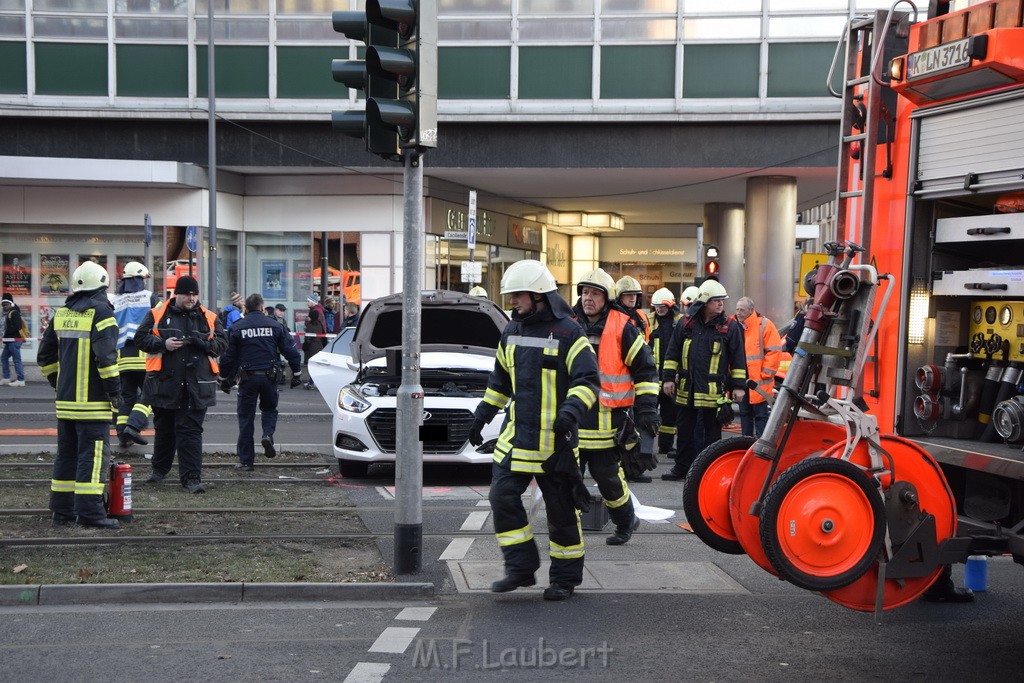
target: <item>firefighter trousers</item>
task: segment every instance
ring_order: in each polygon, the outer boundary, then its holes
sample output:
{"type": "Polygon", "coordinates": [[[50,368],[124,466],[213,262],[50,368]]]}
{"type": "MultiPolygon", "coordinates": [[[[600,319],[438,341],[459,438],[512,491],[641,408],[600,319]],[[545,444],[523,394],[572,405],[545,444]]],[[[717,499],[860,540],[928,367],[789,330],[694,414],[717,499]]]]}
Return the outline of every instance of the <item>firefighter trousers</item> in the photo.
{"type": "Polygon", "coordinates": [[[258,401],[261,414],[261,436],[273,437],[276,429],[278,414],[279,391],[276,383],[265,374],[251,374],[241,381],[238,388],[236,411],[239,427],[239,433],[236,445],[240,463],[244,465],[253,465],[255,457],[254,438],[255,416],[258,401]]]}
{"type": "Polygon", "coordinates": [[[109,422],[87,421],[57,419],[57,453],[54,461],[49,505],[50,511],[67,517],[77,516],[87,519],[103,519],[107,516],[103,500],[104,484],[106,480],[106,466],[109,461],[109,422]]]}
{"type": "Polygon", "coordinates": [[[685,476],[697,455],[707,446],[720,440],[722,433],[721,426],[717,417],[717,410],[713,408],[697,408],[686,406],[677,406],[677,432],[678,443],[673,472],[685,476]]]}
{"type": "Polygon", "coordinates": [[[155,433],[152,465],[154,473],[165,475],[169,472],[177,454],[180,480],[183,486],[192,481],[201,482],[203,424],[207,409],[175,409],[153,408],[155,433]]]}
{"type": "Polygon", "coordinates": [[[663,454],[674,448],[676,430],[676,408],[675,399],[659,391],[658,398],[658,405],[661,424],[659,428],[658,439],[658,451],[663,454]]]}
{"type": "MultiPolygon", "coordinates": [[[[534,475],[526,473],[513,472],[495,463],[492,468],[492,480],[489,497],[494,519],[496,537],[503,554],[506,575],[527,575],[535,573],[540,566],[540,557],[522,497],[534,475]]],[[[544,499],[548,522],[550,565],[549,582],[574,587],[583,583],[584,547],[579,513],[572,503],[572,484],[563,478],[539,474],[535,478],[544,499]]]]}
{"type": "Polygon", "coordinates": [[[620,455],[617,448],[596,450],[580,449],[580,469],[583,474],[588,468],[599,489],[610,518],[617,528],[630,528],[634,515],[634,508],[631,495],[620,464],[620,455]]]}
{"type": "Polygon", "coordinates": [[[143,388],[146,374],[145,370],[127,370],[120,373],[121,389],[121,405],[116,424],[116,432],[119,436],[123,431],[127,424],[140,433],[147,427],[152,410],[145,402],[143,396],[143,388]]]}

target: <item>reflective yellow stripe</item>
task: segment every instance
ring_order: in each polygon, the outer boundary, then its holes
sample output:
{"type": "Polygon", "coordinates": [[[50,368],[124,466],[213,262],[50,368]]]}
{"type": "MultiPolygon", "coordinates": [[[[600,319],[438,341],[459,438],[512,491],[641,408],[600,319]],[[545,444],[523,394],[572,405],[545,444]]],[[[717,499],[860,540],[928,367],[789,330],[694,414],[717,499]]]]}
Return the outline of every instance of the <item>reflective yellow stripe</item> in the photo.
{"type": "Polygon", "coordinates": [[[659,433],[675,435],[677,430],[676,431],[676,427],[662,424],[659,428],[659,433]]]}
{"type": "Polygon", "coordinates": [[[496,533],[496,537],[499,545],[503,547],[524,543],[533,539],[532,531],[529,525],[518,529],[496,533]]]}
{"type": "Polygon", "coordinates": [[[109,422],[112,417],[112,412],[109,406],[103,411],[68,411],[56,410],[56,418],[61,419],[100,422],[109,422]]]}
{"type": "Polygon", "coordinates": [[[605,500],[606,507],[613,509],[618,508],[626,504],[630,499],[630,492],[627,484],[625,480],[623,471],[621,467],[619,467],[617,474],[622,486],[623,494],[620,498],[613,501],[605,500]]]}
{"type": "Polygon", "coordinates": [[[636,389],[636,395],[658,395],[660,388],[660,384],[657,382],[640,382],[635,385],[636,389]]]}
{"type": "Polygon", "coordinates": [[[634,340],[634,342],[627,353],[625,360],[626,365],[631,365],[635,357],[640,351],[644,345],[643,337],[638,335],[634,340]]]}
{"type": "Polygon", "coordinates": [[[589,343],[584,337],[579,337],[570,348],[567,355],[566,364],[570,371],[578,354],[584,352],[589,349],[592,353],[592,349],[589,343]]]}
{"type": "MultiPolygon", "coordinates": [[[[544,453],[551,453],[554,448],[554,442],[553,425],[558,408],[556,395],[557,387],[557,371],[553,368],[541,369],[541,385],[540,418],[538,441],[538,450],[544,453]]],[[[553,348],[546,348],[542,351],[544,356],[558,356],[558,350],[557,346],[553,348]]]]}
{"type": "Polygon", "coordinates": [[[75,490],[75,495],[102,495],[104,491],[104,484],[80,483],[76,483],[75,490]]]}
{"type": "Polygon", "coordinates": [[[112,326],[116,327],[117,325],[116,318],[112,316],[100,321],[96,324],[95,329],[98,331],[105,329],[112,326]]]}
{"type": "Polygon", "coordinates": [[[577,386],[570,389],[567,393],[567,397],[576,397],[584,403],[588,409],[592,407],[597,400],[597,396],[591,388],[586,386],[577,386]]]}
{"type": "Polygon", "coordinates": [[[663,370],[667,370],[675,373],[678,369],[679,366],[678,361],[674,360],[666,359],[663,365],[663,370]]]}
{"type": "Polygon", "coordinates": [[[151,416],[152,412],[152,408],[148,405],[140,403],[136,403],[133,408],[131,412],[134,413],[139,413],[147,418],[151,416]]]}
{"type": "MultiPolygon", "coordinates": [[[[682,364],[681,366],[684,371],[688,369],[688,359],[689,351],[691,343],[691,339],[686,338],[683,343],[681,358],[682,364]]],[[[666,361],[666,367],[668,362],[666,361]]]]}
{"type": "Polygon", "coordinates": [[[80,403],[86,403],[88,399],[89,374],[88,369],[88,364],[90,356],[90,340],[86,338],[78,340],[76,374],[76,401],[80,403]]]}
{"type": "Polygon", "coordinates": [[[94,441],[93,456],[93,466],[90,475],[89,485],[98,485],[100,489],[99,493],[102,493],[102,468],[103,470],[104,441],[100,440],[94,441]]]}
{"type": "Polygon", "coordinates": [[[59,371],[59,363],[60,362],[56,363],[40,366],[40,369],[43,375],[47,377],[59,371]]]}
{"type": "Polygon", "coordinates": [[[496,407],[500,409],[505,407],[509,403],[510,397],[504,395],[488,387],[485,391],[483,399],[484,402],[496,407]]]}
{"type": "Polygon", "coordinates": [[[582,529],[579,520],[580,516],[577,510],[577,530],[580,543],[571,545],[561,545],[549,540],[549,554],[552,559],[574,559],[584,557],[584,547],[582,529]]]}
{"type": "Polygon", "coordinates": [[[123,356],[118,359],[118,367],[120,371],[145,371],[145,356],[141,355],[134,356],[123,356]]]}
{"type": "Polygon", "coordinates": [[[120,415],[117,417],[116,424],[119,426],[126,424],[127,424],[128,420],[128,415],[120,415]]]}
{"type": "Polygon", "coordinates": [[[61,493],[73,493],[75,489],[75,482],[68,480],[51,480],[51,491],[61,493]]]}
{"type": "Polygon", "coordinates": [[[104,379],[108,379],[119,375],[119,368],[117,364],[113,364],[115,365],[99,367],[97,368],[100,378],[104,379]]]}

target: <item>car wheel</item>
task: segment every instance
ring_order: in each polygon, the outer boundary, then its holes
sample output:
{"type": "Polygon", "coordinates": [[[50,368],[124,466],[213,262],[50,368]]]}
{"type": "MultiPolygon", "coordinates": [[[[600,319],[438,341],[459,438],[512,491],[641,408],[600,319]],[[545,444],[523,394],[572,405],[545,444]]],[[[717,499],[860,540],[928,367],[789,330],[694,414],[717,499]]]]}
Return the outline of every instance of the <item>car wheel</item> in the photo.
{"type": "Polygon", "coordinates": [[[368,471],[369,463],[360,461],[344,460],[339,458],[338,462],[341,475],[347,478],[366,478],[368,471]]]}

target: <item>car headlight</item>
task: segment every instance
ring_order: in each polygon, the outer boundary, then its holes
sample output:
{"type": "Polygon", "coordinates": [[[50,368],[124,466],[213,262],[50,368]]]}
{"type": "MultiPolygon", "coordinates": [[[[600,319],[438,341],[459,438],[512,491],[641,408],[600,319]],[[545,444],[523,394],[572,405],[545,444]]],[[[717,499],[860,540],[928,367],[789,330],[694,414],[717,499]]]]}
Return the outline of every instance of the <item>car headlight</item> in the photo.
{"type": "Polygon", "coordinates": [[[372,405],[358,391],[350,386],[345,386],[339,391],[338,400],[338,407],[343,410],[356,413],[362,413],[369,409],[372,405]]]}

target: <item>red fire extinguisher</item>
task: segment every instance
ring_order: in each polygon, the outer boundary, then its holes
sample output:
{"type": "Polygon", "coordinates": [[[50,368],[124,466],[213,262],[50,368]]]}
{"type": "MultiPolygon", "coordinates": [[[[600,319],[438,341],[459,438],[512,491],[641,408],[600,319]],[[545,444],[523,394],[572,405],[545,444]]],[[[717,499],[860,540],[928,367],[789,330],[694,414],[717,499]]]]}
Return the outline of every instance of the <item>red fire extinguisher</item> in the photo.
{"type": "Polygon", "coordinates": [[[130,464],[124,463],[112,463],[110,467],[109,480],[109,491],[107,503],[107,517],[118,519],[122,521],[132,521],[132,468],[130,464]]]}

